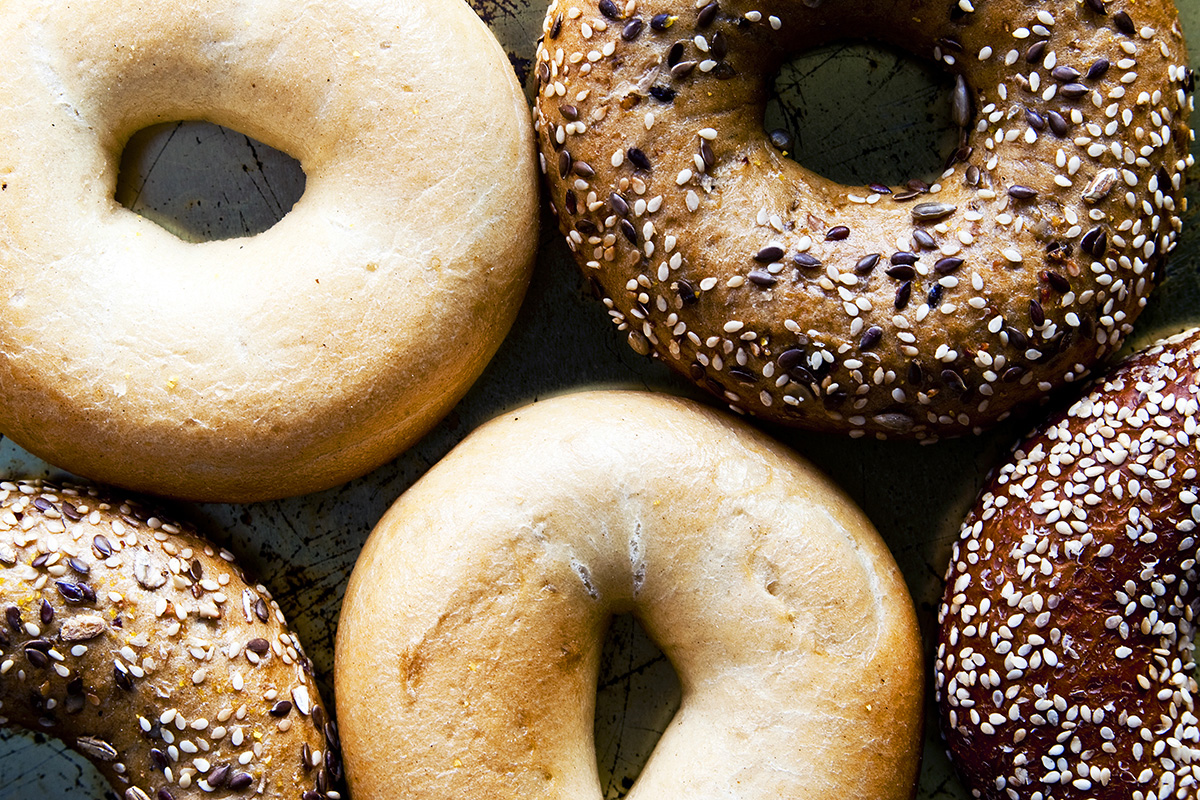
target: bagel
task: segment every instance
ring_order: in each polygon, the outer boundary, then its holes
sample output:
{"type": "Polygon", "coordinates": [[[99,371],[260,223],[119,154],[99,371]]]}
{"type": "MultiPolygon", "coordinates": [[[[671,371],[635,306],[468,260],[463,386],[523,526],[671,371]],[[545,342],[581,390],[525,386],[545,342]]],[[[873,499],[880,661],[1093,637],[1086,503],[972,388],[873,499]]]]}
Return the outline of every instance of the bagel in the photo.
{"type": "Polygon", "coordinates": [[[1196,798],[1199,731],[1196,724],[1193,644],[1196,591],[1197,454],[1194,439],[1200,399],[1200,328],[1142,350],[1100,382],[1084,397],[1021,443],[986,488],[963,525],[947,575],[935,667],[935,684],[943,730],[953,759],[974,797],[1014,800],[1196,798]]]}
{"type": "Polygon", "coordinates": [[[241,502],[311,492],[348,480],[389,460],[437,423],[477,377],[511,325],[529,277],[536,240],[536,172],[527,103],[501,47],[467,5],[459,1],[255,3],[253,9],[220,0],[79,3],[13,0],[0,9],[0,33],[9,44],[0,101],[0,219],[0,431],[37,456],[94,480],[172,497],[241,502]],[[297,158],[307,176],[303,197],[274,227],[253,237],[186,243],[113,200],[122,148],[132,133],[158,122],[199,119],[232,128],[297,158]],[[445,78],[448,74],[471,75],[470,93],[445,78]]]}
{"type": "Polygon", "coordinates": [[[198,538],[194,532],[132,501],[109,496],[92,487],[33,482],[0,482],[0,655],[0,724],[15,724],[57,738],[89,758],[124,800],[193,800],[209,796],[336,800],[341,772],[334,722],[325,714],[307,657],[265,587],[248,582],[227,553],[198,538]]]}
{"type": "Polygon", "coordinates": [[[551,1],[537,52],[538,95],[535,126],[552,203],[568,246],[635,351],[654,355],[741,411],[779,423],[851,434],[924,439],[981,430],[1064,383],[1078,380],[1125,338],[1181,228],[1183,173],[1192,162],[1188,125],[1193,79],[1175,10],[1169,0],[1133,3],[1091,0],[1042,6],[1016,0],[876,2],[845,0],[754,3],[713,0],[688,4],[663,0],[551,1]],[[934,184],[844,186],[815,175],[775,148],[763,130],[768,77],[799,50],[845,38],[878,40],[941,62],[957,75],[952,114],[965,133],[953,163],[934,184]]]}
{"type": "Polygon", "coordinates": [[[593,392],[542,401],[492,421],[466,439],[396,502],[372,532],[350,578],[338,627],[335,676],[346,777],[354,800],[389,798],[600,798],[592,736],[596,682],[604,629],[614,613],[635,613],[680,674],[682,704],[628,797],[778,797],[910,798],[915,788],[921,733],[922,662],[915,613],[896,564],[864,515],[815,468],[746,426],[686,401],[639,393],[593,392]]]}

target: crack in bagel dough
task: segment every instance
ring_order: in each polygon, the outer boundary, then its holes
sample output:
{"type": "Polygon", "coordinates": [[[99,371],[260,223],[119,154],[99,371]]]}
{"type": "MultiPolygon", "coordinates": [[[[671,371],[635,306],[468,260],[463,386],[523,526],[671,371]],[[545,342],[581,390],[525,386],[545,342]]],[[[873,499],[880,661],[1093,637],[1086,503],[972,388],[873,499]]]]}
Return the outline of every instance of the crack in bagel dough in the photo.
{"type": "Polygon", "coordinates": [[[634,798],[912,797],[920,753],[923,679],[919,632],[910,598],[891,555],[862,512],[816,468],[738,421],[678,398],[630,392],[591,392],[542,401],[494,420],[469,436],[397,501],[372,532],[351,576],[338,629],[335,678],[346,772],[354,798],[600,798],[593,735],[596,683],[604,631],[612,614],[633,612],[681,677],[682,703],[628,796],[634,798]]]}
{"type": "Polygon", "coordinates": [[[942,724],[954,762],[975,796],[1001,800],[1196,798],[1200,788],[1200,730],[1195,710],[1194,615],[1196,611],[1198,490],[1196,424],[1200,403],[1200,329],[1193,329],[1140,352],[1094,386],[1089,394],[1019,444],[985,490],[964,523],[947,574],[935,668],[935,684],[942,724]]]}
{"type": "Polygon", "coordinates": [[[9,48],[0,104],[11,111],[0,120],[0,429],[32,453],[80,475],[145,491],[208,500],[247,501],[315,491],[355,477],[394,457],[436,423],[478,376],[508,330],[527,285],[536,244],[537,182],[528,106],[504,53],[470,8],[457,0],[288,3],[205,0],[62,4],[17,0],[0,11],[0,31],[9,48]],[[306,189],[294,208],[270,230],[249,238],[187,244],[113,199],[120,155],[127,137],[155,122],[204,119],[253,137],[298,159],[306,175],[306,189]],[[470,76],[469,93],[446,76],[470,76]]]}
{"type": "Polygon", "coordinates": [[[336,730],[321,701],[307,656],[266,587],[247,580],[230,553],[199,538],[192,529],[157,514],[153,509],[93,487],[34,481],[0,481],[0,725],[16,725],[59,739],[90,759],[123,800],[197,800],[202,797],[337,800],[341,769],[336,730]]]}
{"type": "Polygon", "coordinates": [[[537,52],[538,95],[535,126],[552,203],[569,248],[635,351],[656,356],[738,410],[792,426],[922,439],[981,430],[1064,383],[1079,380],[1126,336],[1181,228],[1183,174],[1188,166],[1193,79],[1174,7],[1168,0],[1039,4],[1009,0],[870,2],[843,0],[761,3],[740,0],[687,4],[662,0],[552,0],[537,52]],[[832,40],[875,38],[941,63],[956,75],[954,120],[964,128],[963,145],[936,185],[846,187],[815,175],[773,148],[762,127],[768,79],[791,54],[832,40]]]}

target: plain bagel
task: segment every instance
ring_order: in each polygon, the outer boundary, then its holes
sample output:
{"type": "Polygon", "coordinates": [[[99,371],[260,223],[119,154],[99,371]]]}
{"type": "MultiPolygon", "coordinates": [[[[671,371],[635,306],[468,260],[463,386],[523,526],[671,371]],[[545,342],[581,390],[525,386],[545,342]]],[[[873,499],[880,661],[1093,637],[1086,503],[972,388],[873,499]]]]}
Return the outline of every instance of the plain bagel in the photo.
{"type": "Polygon", "coordinates": [[[336,800],[341,772],[334,723],[324,711],[306,655],[265,586],[247,580],[227,552],[197,537],[194,532],[136,502],[101,492],[92,487],[3,481],[0,490],[0,725],[14,724],[55,737],[89,758],[124,800],[187,800],[260,797],[275,800],[336,800]]]}
{"type": "Polygon", "coordinates": [[[1197,797],[1200,754],[1194,655],[1200,479],[1196,440],[1200,398],[1200,330],[1191,330],[1139,352],[1093,387],[1090,393],[1021,442],[991,482],[964,523],[948,570],[936,664],[936,687],[943,729],[955,764],[975,796],[998,800],[1138,800],[1197,797]]]}
{"type": "Polygon", "coordinates": [[[536,241],[537,184],[527,105],[505,54],[477,16],[461,0],[257,2],[251,6],[220,0],[77,3],[13,0],[0,9],[0,33],[7,44],[0,102],[0,268],[0,431],[34,454],[88,478],[149,492],[209,500],[245,501],[310,492],[347,480],[387,461],[433,426],[477,377],[511,325],[527,283],[536,241]],[[278,224],[254,237],[188,244],[116,203],[114,196],[121,151],[131,134],[156,122],[204,119],[252,136],[298,159],[307,177],[304,195],[278,224]],[[447,75],[470,76],[470,92],[447,75]]]}
{"type": "Polygon", "coordinates": [[[536,57],[539,92],[535,125],[552,201],[568,245],[635,351],[654,354],[734,407],[784,424],[864,435],[928,438],[979,430],[1066,382],[1079,380],[1126,336],[1180,231],[1183,174],[1191,163],[1189,117],[1193,79],[1174,7],[1169,0],[1031,3],[1024,0],[867,2],[863,0],[700,0],[552,0],[536,57]],[[786,157],[762,130],[768,79],[795,53],[833,40],[876,39],[941,63],[958,76],[952,106],[965,136],[952,164],[935,184],[844,186],[820,177],[786,157]]]}
{"type": "Polygon", "coordinates": [[[498,418],[472,434],[396,502],[371,534],[351,577],[339,622],[335,674],[345,766],[354,800],[476,798],[600,798],[592,735],[597,673],[605,626],[614,613],[633,612],[670,659],[682,681],[683,704],[635,783],[629,798],[725,798],[836,797],[848,800],[900,800],[912,796],[919,760],[922,705],[922,660],[914,610],[894,560],[861,511],[811,465],[743,424],[683,400],[638,393],[592,392],[543,401],[498,418]]]}

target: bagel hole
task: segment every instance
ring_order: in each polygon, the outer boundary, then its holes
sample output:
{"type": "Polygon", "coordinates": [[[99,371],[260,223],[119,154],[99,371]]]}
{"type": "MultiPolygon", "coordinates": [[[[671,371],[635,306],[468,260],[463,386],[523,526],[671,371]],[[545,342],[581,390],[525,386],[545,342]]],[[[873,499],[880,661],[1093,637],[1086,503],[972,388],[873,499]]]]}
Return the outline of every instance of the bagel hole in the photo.
{"type": "Polygon", "coordinates": [[[597,689],[594,734],[597,763],[604,800],[625,797],[680,704],[681,691],[678,677],[670,662],[632,615],[619,615],[613,619],[602,649],[601,666],[597,689]]]}
{"type": "Polygon", "coordinates": [[[149,126],[131,136],[122,153],[117,179],[116,200],[123,206],[153,222],[184,241],[199,242],[252,236],[271,228],[289,212],[304,192],[306,178],[297,159],[236,131],[212,123],[200,121],[180,121],[149,126]]]}
{"type": "Polygon", "coordinates": [[[948,72],[899,50],[863,43],[854,42],[827,45],[801,54],[784,65],[772,81],[764,121],[766,134],[783,129],[791,138],[791,147],[784,151],[802,166],[832,181],[851,186],[878,183],[894,187],[915,179],[933,183],[959,145],[959,130],[952,119],[952,102],[955,79],[948,72]]]}

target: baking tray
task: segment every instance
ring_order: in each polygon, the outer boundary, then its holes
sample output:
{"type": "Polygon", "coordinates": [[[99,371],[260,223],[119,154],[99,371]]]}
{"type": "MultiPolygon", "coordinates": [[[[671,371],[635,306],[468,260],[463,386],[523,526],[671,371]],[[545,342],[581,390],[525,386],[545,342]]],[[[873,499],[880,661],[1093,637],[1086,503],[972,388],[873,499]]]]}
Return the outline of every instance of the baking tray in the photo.
{"type": "MultiPolygon", "coordinates": [[[[335,627],[344,589],[359,549],[375,522],[392,501],[475,427],[495,415],[554,394],[600,386],[634,387],[690,396],[711,403],[661,365],[633,353],[582,282],[550,220],[544,216],[537,268],[515,326],[488,369],[457,407],[415,447],[370,475],[319,494],[260,504],[192,506],[182,510],[261,575],[298,631],[330,699],[335,627]]],[[[782,72],[776,83],[781,96],[769,109],[767,127],[788,126],[797,132],[796,159],[847,184],[935,177],[957,136],[950,123],[950,82],[942,72],[894,52],[859,44],[841,44],[802,55],[782,72]]],[[[824,468],[862,506],[890,546],[912,591],[924,635],[927,665],[931,665],[942,579],[959,523],[990,470],[1034,421],[1027,416],[983,435],[926,446],[831,437],[760,426],[824,468]]],[[[139,137],[127,150],[120,197],[125,204],[186,236],[209,237],[257,231],[287,210],[303,183],[286,159],[236,133],[207,125],[168,124],[139,137]]],[[[679,688],[671,666],[630,617],[618,617],[606,641],[597,695],[596,749],[605,800],[624,795],[679,702],[679,688]]],[[[86,761],[39,734],[0,729],[0,800],[116,797],[86,761]]],[[[1161,284],[1138,322],[1132,347],[1200,321],[1200,174],[1192,174],[1182,236],[1161,284]]],[[[476,0],[474,8],[499,38],[530,97],[534,51],[545,5],[517,0],[476,0]]],[[[926,740],[918,796],[922,800],[966,800],[943,752],[929,693],[926,740]]],[[[0,471],[9,476],[62,474],[5,440],[0,440],[0,471]]],[[[1178,0],[1192,65],[1200,68],[1200,0],[1178,0]]]]}

